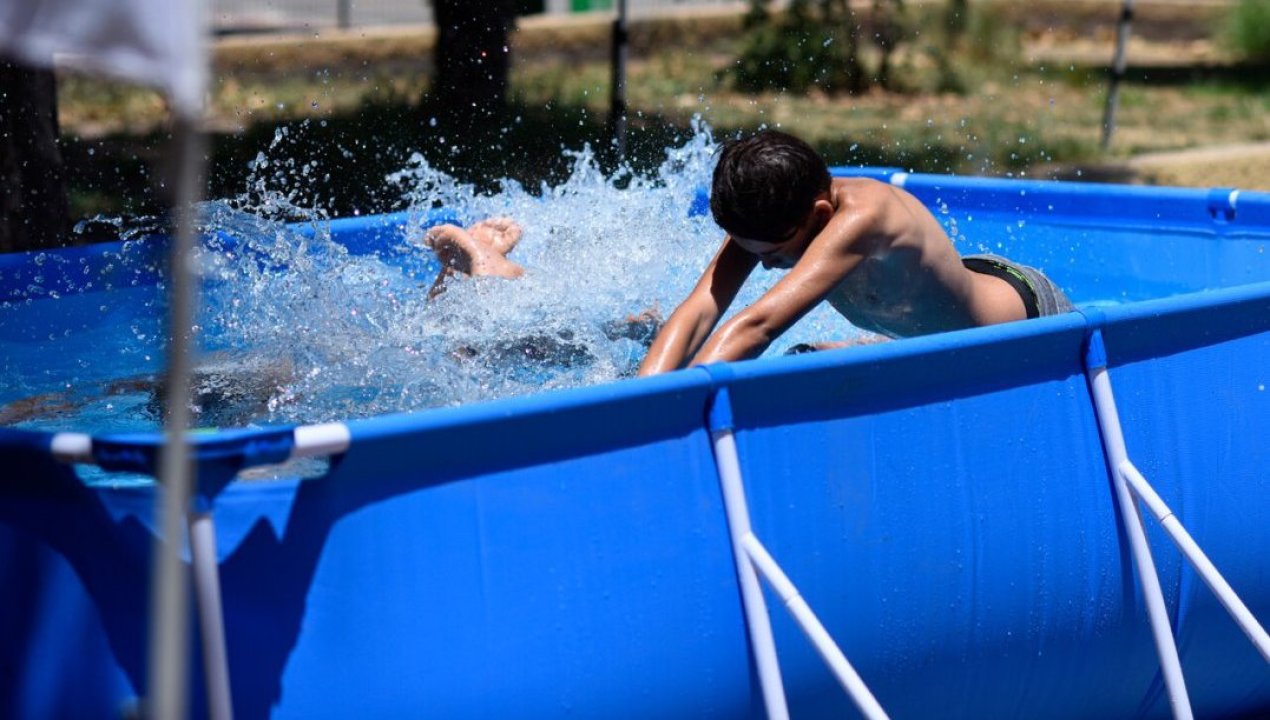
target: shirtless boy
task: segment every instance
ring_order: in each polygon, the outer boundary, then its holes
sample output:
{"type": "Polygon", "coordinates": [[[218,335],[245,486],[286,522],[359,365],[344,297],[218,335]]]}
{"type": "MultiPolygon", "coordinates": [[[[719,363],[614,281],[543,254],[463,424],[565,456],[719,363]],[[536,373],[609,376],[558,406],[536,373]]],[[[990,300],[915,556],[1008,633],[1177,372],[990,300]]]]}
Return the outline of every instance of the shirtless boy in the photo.
{"type": "Polygon", "coordinates": [[[858,328],[896,338],[988,325],[1069,311],[1072,307],[1060,290],[1037,270],[991,255],[960,257],[935,217],[912,195],[899,188],[865,178],[831,178],[824,160],[802,141],[779,131],[766,131],[725,146],[714,173],[710,207],[715,220],[727,233],[725,241],[691,293],[669,318],[654,341],[639,370],[641,377],[693,365],[758,357],[779,335],[824,300],[858,328]],[[790,271],[759,299],[715,330],[716,324],[757,265],[785,269],[790,271]]]}
{"type": "MultiPolygon", "coordinates": [[[[288,387],[296,380],[295,368],[289,359],[268,359],[252,362],[215,355],[203,358],[191,374],[191,404],[196,425],[203,427],[242,427],[267,414],[273,404],[296,402],[288,387]]],[[[489,218],[465,228],[450,224],[429,228],[422,243],[435,252],[442,267],[428,294],[431,299],[442,293],[450,283],[462,278],[482,276],[516,279],[524,275],[524,268],[507,257],[521,239],[522,227],[510,218],[489,218]]],[[[146,399],[140,410],[156,420],[160,420],[166,395],[162,376],[148,374],[84,385],[72,391],[52,392],[0,404],[0,427],[71,416],[90,403],[144,392],[146,399]]],[[[525,363],[569,367],[590,364],[596,360],[590,349],[566,330],[554,333],[531,332],[515,338],[495,340],[478,346],[464,345],[453,349],[453,358],[466,361],[476,359],[494,367],[525,363]]],[[[660,316],[652,310],[601,324],[600,332],[611,341],[632,340],[647,348],[660,326],[660,316]]]]}

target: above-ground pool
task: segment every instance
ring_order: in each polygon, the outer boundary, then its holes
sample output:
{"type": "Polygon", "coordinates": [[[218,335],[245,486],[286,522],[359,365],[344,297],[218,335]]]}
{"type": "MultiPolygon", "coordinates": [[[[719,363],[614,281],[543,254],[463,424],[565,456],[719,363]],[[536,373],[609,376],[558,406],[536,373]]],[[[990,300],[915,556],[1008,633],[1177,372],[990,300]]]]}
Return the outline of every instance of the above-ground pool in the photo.
{"type": "MultiPolygon", "coordinates": [[[[1164,717],[1171,707],[1146,608],[1152,594],[1135,576],[1130,528],[1117,505],[1120,447],[1090,389],[1110,379],[1126,452],[1257,618],[1270,619],[1270,392],[1270,196],[1255,193],[980,179],[845,169],[902,185],[931,207],[965,252],[989,250],[1044,269],[1074,300],[1078,312],[997,326],[792,357],[773,358],[624,380],[639,349],[619,345],[592,352],[608,380],[528,367],[503,398],[454,406],[449,397],[366,418],[357,409],[380,401],[358,385],[308,419],[269,408],[249,428],[198,433],[202,508],[213,513],[233,706],[239,717],[743,717],[763,715],[761,626],[748,623],[732,533],[746,519],[885,711],[893,717],[1164,717]],[[288,459],[311,431],[277,421],[333,421],[340,406],[356,419],[322,426],[330,462],[270,479],[227,481],[241,468],[288,459]],[[743,486],[749,518],[726,511],[720,473],[743,486]]],[[[0,435],[0,717],[94,717],[114,715],[144,694],[149,557],[155,488],[152,483],[112,483],[63,460],[91,458],[113,472],[152,473],[159,435],[25,423],[0,435]]],[[[58,390],[58,372],[92,384],[106,355],[130,352],[138,367],[159,362],[146,342],[111,345],[104,318],[124,313],[133,340],[154,330],[134,320],[160,304],[152,264],[152,243],[9,257],[1,270],[0,343],[8,403],[58,390]]],[[[1146,516],[1146,533],[1190,703],[1199,717],[1270,714],[1270,668],[1155,522],[1146,516]]],[[[764,591],[791,717],[849,717],[857,708],[784,607],[787,599],[764,591]]],[[[401,232],[426,221],[409,214],[318,223],[296,236],[329,237],[355,255],[377,250],[401,273],[366,283],[426,282],[428,269],[400,247],[401,232]]],[[[673,232],[690,222],[693,197],[680,191],[659,221],[673,232]]],[[[620,315],[663,300],[616,293],[608,314],[620,315]]],[[[193,712],[206,712],[202,681],[194,680],[193,712]]],[[[651,272],[658,255],[650,252],[631,273],[651,272]]],[[[259,255],[257,267],[297,261],[259,255]]],[[[323,295],[330,316],[349,307],[323,295]]]]}

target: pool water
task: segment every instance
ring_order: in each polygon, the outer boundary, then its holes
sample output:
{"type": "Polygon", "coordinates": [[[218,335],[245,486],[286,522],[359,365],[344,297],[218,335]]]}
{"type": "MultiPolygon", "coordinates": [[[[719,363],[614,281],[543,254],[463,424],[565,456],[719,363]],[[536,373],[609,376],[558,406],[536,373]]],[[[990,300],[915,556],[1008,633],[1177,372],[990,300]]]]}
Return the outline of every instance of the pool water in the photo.
{"type": "MultiPolygon", "coordinates": [[[[589,149],[568,153],[573,167],[566,183],[530,190],[508,180],[495,194],[481,194],[414,157],[384,182],[408,207],[401,229],[377,253],[357,254],[333,239],[323,209],[296,206],[294,190],[313,168],[263,153],[253,162],[253,181],[244,196],[203,204],[203,238],[197,260],[202,277],[202,303],[194,333],[200,349],[194,381],[194,423],[202,428],[321,422],[446,406],[613,381],[633,374],[646,348],[639,333],[614,332],[628,319],[650,311],[664,319],[693,286],[723,237],[708,215],[692,210],[713,169],[716,140],[701,123],[685,145],[668,149],[660,170],[650,176],[602,173],[589,149]],[[438,221],[437,207],[462,224],[500,215],[517,219],[525,233],[510,257],[527,270],[521,279],[457,278],[432,300],[427,292],[439,268],[433,252],[420,244],[426,228],[438,221]]],[[[83,282],[51,291],[35,276],[23,297],[0,301],[0,424],[43,430],[71,429],[94,433],[147,430],[159,427],[164,302],[155,251],[145,239],[127,240],[104,270],[64,273],[83,282]],[[5,325],[20,315],[26,324],[21,331],[5,325]]],[[[798,343],[852,339],[860,333],[825,306],[809,314],[767,352],[773,356],[798,343]]],[[[965,223],[936,205],[935,212],[964,252],[1000,251],[1023,227],[978,236],[970,247],[965,223]]],[[[778,272],[756,272],[733,307],[735,313],[781,277],[778,272]]],[[[270,153],[285,153],[285,143],[275,143],[270,153]]],[[[74,264],[59,254],[46,262],[74,264]]]]}

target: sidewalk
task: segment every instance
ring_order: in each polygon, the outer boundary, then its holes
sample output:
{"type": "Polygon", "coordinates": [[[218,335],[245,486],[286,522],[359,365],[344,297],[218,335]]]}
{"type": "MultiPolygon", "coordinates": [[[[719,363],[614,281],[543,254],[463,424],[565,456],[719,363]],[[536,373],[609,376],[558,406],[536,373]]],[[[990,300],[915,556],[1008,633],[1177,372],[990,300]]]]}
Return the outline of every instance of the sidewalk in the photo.
{"type": "Polygon", "coordinates": [[[1217,185],[1270,192],[1270,141],[1198,148],[1179,151],[1143,154],[1130,158],[1128,166],[1154,184],[1196,186],[1210,186],[1217,185]]]}
{"type": "Polygon", "coordinates": [[[1229,187],[1270,193],[1270,141],[1191,148],[1177,151],[1144,153],[1118,162],[1064,164],[1032,169],[1032,177],[1071,181],[1105,182],[1193,187],[1229,187]]]}

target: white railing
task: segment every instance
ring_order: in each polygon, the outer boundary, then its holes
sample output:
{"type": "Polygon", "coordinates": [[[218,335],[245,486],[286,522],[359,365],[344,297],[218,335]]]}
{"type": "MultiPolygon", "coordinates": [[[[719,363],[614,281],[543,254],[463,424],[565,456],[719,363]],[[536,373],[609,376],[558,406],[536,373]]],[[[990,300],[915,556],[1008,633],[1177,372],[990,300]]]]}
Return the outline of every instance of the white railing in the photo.
{"type": "MultiPolygon", "coordinates": [[[[267,4],[256,0],[211,0],[207,7],[209,18],[208,26],[220,32],[243,32],[276,29],[306,29],[417,24],[430,24],[433,20],[432,0],[273,0],[267,4]]],[[[627,0],[631,18],[653,17],[695,8],[720,7],[744,11],[746,3],[741,0],[627,0]]],[[[618,0],[606,4],[595,1],[575,6],[574,0],[544,0],[542,15],[556,16],[592,12],[599,13],[614,12],[618,0]]]]}
{"type": "Polygon", "coordinates": [[[1107,358],[1100,331],[1096,330],[1091,335],[1085,357],[1086,374],[1125,532],[1129,539],[1140,586],[1142,590],[1174,719],[1189,720],[1193,715],[1167,610],[1147,539],[1138,499],[1145,504],[1265,659],[1270,664],[1270,638],[1171,511],[1129,459],[1107,368],[1107,358]]]}
{"type": "Polygon", "coordinates": [[[1133,493],[1150,511],[1217,598],[1266,661],[1270,664],[1270,637],[1181,523],[1134,465],[1126,458],[1119,467],[1120,473],[1133,493]]]}
{"type": "Polygon", "coordinates": [[[761,574],[785,604],[793,617],[862,714],[871,720],[883,720],[888,717],[886,713],[788,577],[752,531],[731,419],[728,392],[725,388],[716,391],[710,415],[711,435],[742,597],[742,601],[750,642],[768,717],[772,720],[788,720],[788,710],[769,617],[758,578],[761,574]]]}
{"type": "MultiPolygon", "coordinates": [[[[233,720],[232,697],[217,554],[215,524],[210,504],[181,500],[184,507],[185,531],[190,547],[190,571],[196,601],[195,605],[202,644],[204,664],[204,679],[209,707],[208,717],[214,720],[233,720]]],[[[295,427],[289,459],[327,456],[345,452],[351,444],[350,431],[342,422],[295,427]]],[[[50,441],[50,452],[59,462],[95,464],[92,437],[86,434],[65,432],[54,434],[50,441]]],[[[179,533],[164,524],[168,531],[155,538],[156,544],[173,557],[178,557],[179,533]]],[[[183,700],[174,698],[166,712],[154,717],[181,717],[183,700]]]]}

